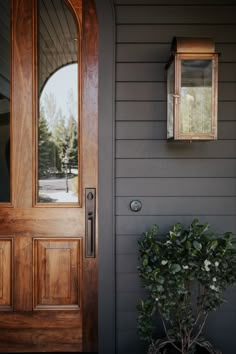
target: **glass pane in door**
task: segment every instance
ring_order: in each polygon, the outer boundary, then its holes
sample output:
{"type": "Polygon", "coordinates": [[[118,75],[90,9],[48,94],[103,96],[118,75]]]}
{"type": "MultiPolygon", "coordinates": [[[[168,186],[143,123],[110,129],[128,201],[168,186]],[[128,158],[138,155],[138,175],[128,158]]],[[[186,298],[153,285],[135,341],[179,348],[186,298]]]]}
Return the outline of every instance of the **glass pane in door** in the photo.
{"type": "Polygon", "coordinates": [[[0,203],[10,202],[10,80],[11,82],[10,73],[10,51],[11,53],[10,45],[11,41],[10,40],[11,37],[10,32],[10,0],[0,0],[0,203]]]}
{"type": "Polygon", "coordinates": [[[79,104],[78,59],[79,46],[78,29],[71,9],[66,1],[62,0],[39,0],[38,5],[38,20],[39,24],[38,39],[39,44],[38,49],[38,97],[39,101],[38,110],[38,190],[37,201],[40,203],[79,203],[79,195],[80,173],[78,158],[79,148],[79,104]]]}

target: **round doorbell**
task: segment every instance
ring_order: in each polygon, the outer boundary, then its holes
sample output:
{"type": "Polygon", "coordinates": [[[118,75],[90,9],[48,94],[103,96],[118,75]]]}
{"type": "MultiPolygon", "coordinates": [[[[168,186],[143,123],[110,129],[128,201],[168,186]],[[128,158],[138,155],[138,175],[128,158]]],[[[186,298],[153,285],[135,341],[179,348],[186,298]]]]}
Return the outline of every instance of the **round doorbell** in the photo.
{"type": "Polygon", "coordinates": [[[142,206],[142,203],[138,200],[134,200],[130,202],[130,208],[133,212],[137,212],[141,210],[142,206]]]}

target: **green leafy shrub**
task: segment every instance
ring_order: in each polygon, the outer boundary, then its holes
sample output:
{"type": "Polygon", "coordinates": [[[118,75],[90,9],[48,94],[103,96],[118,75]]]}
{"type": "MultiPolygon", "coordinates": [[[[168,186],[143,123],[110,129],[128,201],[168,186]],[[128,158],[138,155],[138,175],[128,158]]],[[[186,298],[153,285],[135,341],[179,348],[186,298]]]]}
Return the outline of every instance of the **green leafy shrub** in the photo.
{"type": "Polygon", "coordinates": [[[195,353],[197,347],[205,347],[206,353],[218,353],[208,341],[203,341],[202,332],[208,316],[210,312],[217,309],[224,301],[224,290],[236,282],[236,252],[234,246],[234,239],[232,233],[226,232],[222,237],[218,237],[213,233],[209,232],[209,223],[202,224],[195,218],[187,230],[179,223],[171,227],[166,237],[157,237],[158,225],[153,225],[149,231],[144,233],[144,238],[139,241],[139,262],[138,271],[143,285],[147,290],[147,297],[138,306],[138,331],[141,338],[149,343],[149,354],[162,353],[179,353],[186,354],[195,353]],[[166,338],[155,338],[154,325],[156,316],[160,317],[165,332],[166,338]],[[173,351],[166,351],[170,346],[173,351]]]}

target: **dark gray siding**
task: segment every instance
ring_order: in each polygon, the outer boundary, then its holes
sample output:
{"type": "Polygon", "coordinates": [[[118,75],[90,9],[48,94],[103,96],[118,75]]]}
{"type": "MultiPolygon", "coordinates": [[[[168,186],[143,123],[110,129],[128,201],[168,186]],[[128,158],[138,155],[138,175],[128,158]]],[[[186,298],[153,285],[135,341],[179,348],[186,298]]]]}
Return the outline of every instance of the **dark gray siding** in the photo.
{"type": "Polygon", "coordinates": [[[98,301],[98,323],[99,353],[104,354],[115,354],[115,279],[114,275],[115,271],[115,261],[114,222],[114,139],[114,108],[115,54],[114,50],[115,38],[115,22],[113,8],[113,0],[96,0],[96,5],[99,29],[99,78],[98,117],[99,153],[98,159],[99,164],[98,187],[99,192],[98,205],[99,214],[98,231],[99,237],[98,252],[99,256],[98,301]],[[106,165],[110,166],[109,171],[106,165]]]}
{"type": "MultiPolygon", "coordinates": [[[[117,43],[116,48],[116,241],[117,303],[117,354],[133,354],[144,353],[144,349],[137,336],[136,305],[143,293],[137,273],[137,260],[138,254],[137,241],[142,233],[154,223],[158,224],[164,233],[171,224],[178,222],[189,224],[196,216],[203,222],[208,221],[214,231],[221,233],[227,230],[236,233],[236,13],[236,2],[219,0],[116,0],[117,43]],[[221,52],[219,70],[219,139],[214,142],[170,143],[166,141],[166,75],[164,67],[169,55],[171,41],[173,36],[207,36],[215,39],[217,51],[221,52]],[[143,207],[140,213],[134,214],[129,210],[129,202],[135,198],[142,200],[143,207]]],[[[236,290],[230,290],[227,294],[230,301],[210,317],[206,327],[206,333],[215,345],[222,349],[224,354],[235,354],[236,300],[236,290]]]]}

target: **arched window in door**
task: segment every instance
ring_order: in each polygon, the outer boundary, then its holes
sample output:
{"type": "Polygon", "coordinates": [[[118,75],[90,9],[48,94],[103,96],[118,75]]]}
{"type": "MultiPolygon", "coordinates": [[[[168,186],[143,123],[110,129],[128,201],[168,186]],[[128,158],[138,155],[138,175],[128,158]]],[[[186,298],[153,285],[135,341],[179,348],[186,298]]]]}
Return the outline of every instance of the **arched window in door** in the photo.
{"type": "Polygon", "coordinates": [[[37,203],[55,203],[59,206],[61,204],[68,203],[79,204],[80,200],[80,161],[79,157],[80,133],[80,71],[81,62],[80,47],[80,28],[78,19],[76,18],[68,1],[64,0],[38,0],[38,138],[37,149],[38,153],[37,170],[37,203]]]}

